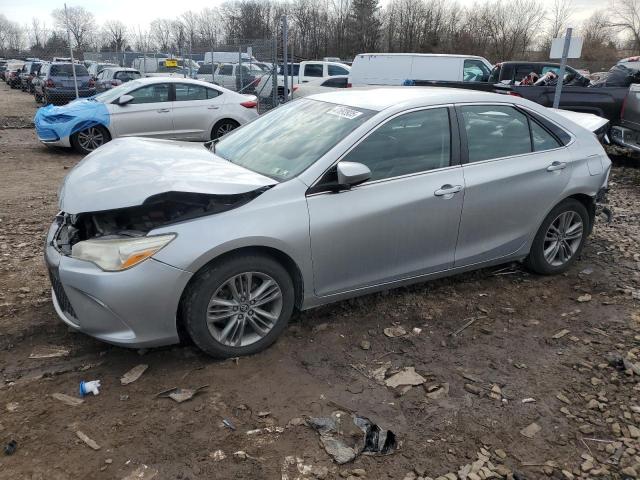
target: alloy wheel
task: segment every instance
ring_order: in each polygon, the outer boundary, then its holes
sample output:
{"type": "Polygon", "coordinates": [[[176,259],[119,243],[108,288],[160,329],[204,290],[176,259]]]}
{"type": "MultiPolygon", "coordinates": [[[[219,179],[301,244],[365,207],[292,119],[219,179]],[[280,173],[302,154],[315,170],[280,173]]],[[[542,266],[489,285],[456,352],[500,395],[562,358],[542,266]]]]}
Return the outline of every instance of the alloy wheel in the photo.
{"type": "Polygon", "coordinates": [[[567,263],[575,254],[580,246],[584,232],[584,226],[581,216],[575,211],[570,210],[562,213],[550,224],[545,235],[543,246],[543,252],[545,260],[552,266],[561,266],[567,263]]]}
{"type": "Polygon", "coordinates": [[[229,122],[225,122],[218,127],[216,133],[216,137],[219,138],[225,135],[235,129],[236,127],[235,125],[229,122]]]}
{"type": "Polygon", "coordinates": [[[92,151],[96,149],[105,143],[104,133],[99,129],[95,127],[90,127],[78,133],[77,138],[78,143],[84,150],[88,151],[92,151]]]}
{"type": "Polygon", "coordinates": [[[283,295],[279,284],[269,275],[259,272],[244,272],[227,279],[212,295],[207,308],[207,326],[214,339],[222,344],[233,347],[243,347],[257,342],[271,331],[280,317],[283,306],[283,295]]]}

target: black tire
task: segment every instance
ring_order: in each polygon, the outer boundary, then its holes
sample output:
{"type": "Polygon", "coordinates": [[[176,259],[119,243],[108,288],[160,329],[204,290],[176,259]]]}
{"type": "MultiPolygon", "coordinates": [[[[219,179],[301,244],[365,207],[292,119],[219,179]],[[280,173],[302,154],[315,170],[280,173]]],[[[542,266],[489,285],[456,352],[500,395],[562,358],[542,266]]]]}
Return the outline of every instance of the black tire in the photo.
{"type": "Polygon", "coordinates": [[[223,119],[216,123],[212,129],[211,134],[211,140],[214,140],[220,138],[231,131],[240,126],[240,124],[234,120],[230,119],[223,119]]]}
{"type": "Polygon", "coordinates": [[[38,104],[42,103],[43,100],[41,96],[36,93],[34,93],[35,102],[38,104]]]}
{"type": "Polygon", "coordinates": [[[111,140],[109,132],[106,128],[101,125],[96,125],[75,133],[70,137],[70,142],[72,146],[77,152],[85,155],[90,153],[111,140]],[[83,143],[78,137],[85,132],[91,129],[97,129],[102,136],[102,142],[93,148],[87,148],[81,143],[83,143]]]}
{"type": "Polygon", "coordinates": [[[214,262],[200,271],[188,287],[183,297],[182,310],[182,317],[186,330],[193,341],[204,353],[216,358],[230,358],[258,353],[273,344],[286,327],[294,308],[294,287],[291,277],[283,266],[271,257],[257,254],[230,256],[219,262],[214,262]],[[267,334],[253,343],[243,346],[232,346],[226,345],[215,339],[209,329],[206,317],[210,301],[215,292],[220,288],[231,278],[245,272],[266,274],[278,284],[282,297],[282,302],[280,314],[271,329],[267,334]]]}
{"type": "Polygon", "coordinates": [[[571,266],[581,254],[587,236],[590,231],[590,218],[586,208],[582,203],[574,199],[570,198],[564,200],[560,203],[550,212],[542,223],[534,239],[529,255],[525,261],[525,265],[531,270],[536,273],[544,275],[551,275],[563,273],[571,267],[571,266]],[[565,262],[560,265],[554,265],[545,258],[544,251],[545,238],[551,225],[559,216],[566,212],[573,212],[581,217],[582,223],[582,234],[579,243],[569,258],[565,262]]]}

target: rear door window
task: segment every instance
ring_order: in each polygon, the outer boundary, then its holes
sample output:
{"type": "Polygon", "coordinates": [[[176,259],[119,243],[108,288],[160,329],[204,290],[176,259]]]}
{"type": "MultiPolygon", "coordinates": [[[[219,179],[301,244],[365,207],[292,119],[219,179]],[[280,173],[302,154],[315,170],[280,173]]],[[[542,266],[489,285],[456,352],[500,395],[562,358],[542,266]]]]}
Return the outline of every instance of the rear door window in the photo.
{"type": "Polygon", "coordinates": [[[199,85],[185,84],[176,84],[175,89],[176,101],[184,101],[203,100],[207,100],[207,88],[203,86],[199,85]]]}
{"type": "Polygon", "coordinates": [[[531,131],[531,135],[534,151],[541,151],[553,149],[560,147],[561,145],[557,139],[541,126],[534,121],[530,121],[531,131]]]}
{"type": "Polygon", "coordinates": [[[532,149],[528,118],[524,114],[512,107],[500,105],[467,105],[459,107],[462,116],[468,144],[468,159],[469,163],[530,153],[532,149]]]}
{"type": "Polygon", "coordinates": [[[328,75],[331,76],[342,75],[346,75],[350,74],[348,70],[342,67],[335,65],[328,65],[328,75]]]}
{"type": "Polygon", "coordinates": [[[114,78],[122,81],[125,82],[141,78],[141,74],[139,72],[133,71],[120,71],[115,73],[114,78]]]}
{"type": "Polygon", "coordinates": [[[218,74],[220,75],[224,75],[231,76],[233,73],[233,66],[231,65],[225,65],[221,66],[219,71],[218,74]]]}
{"type": "Polygon", "coordinates": [[[346,78],[333,78],[325,81],[320,85],[326,87],[341,88],[346,88],[348,79],[346,78]]]}
{"type": "Polygon", "coordinates": [[[304,68],[304,76],[317,77],[323,77],[323,64],[307,64],[304,68]]]}

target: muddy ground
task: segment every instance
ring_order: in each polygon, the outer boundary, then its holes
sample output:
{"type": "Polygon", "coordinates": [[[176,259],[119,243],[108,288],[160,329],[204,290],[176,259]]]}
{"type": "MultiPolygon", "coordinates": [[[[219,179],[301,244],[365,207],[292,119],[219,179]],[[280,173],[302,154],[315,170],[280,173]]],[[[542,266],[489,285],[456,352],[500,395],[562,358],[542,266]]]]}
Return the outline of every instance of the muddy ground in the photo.
{"type": "Polygon", "coordinates": [[[39,144],[29,123],[35,109],[33,98],[0,85],[0,407],[0,447],[15,439],[17,448],[12,456],[0,452],[0,479],[123,479],[136,472],[139,478],[174,479],[271,479],[364,477],[368,479],[432,477],[459,478],[634,478],[640,471],[640,407],[636,357],[640,349],[640,247],[640,174],[630,161],[613,169],[610,199],[616,216],[610,225],[599,219],[581,258],[567,274],[556,277],[536,277],[517,265],[494,268],[374,295],[302,313],[273,347],[257,356],[221,362],[211,360],[189,345],[140,352],[110,346],[71,331],[57,319],[49,299],[49,285],[42,259],[44,235],[56,211],[56,192],[62,178],[81,157],[70,151],[48,149],[39,144]],[[361,455],[349,464],[337,465],[321,446],[318,434],[302,422],[307,417],[326,415],[337,409],[356,412],[395,432],[400,447],[389,456],[361,455]],[[376,380],[371,371],[383,367],[387,375],[412,366],[427,382],[402,393],[384,385],[385,373],[376,380]],[[73,407],[51,396],[57,392],[76,397],[80,380],[102,380],[102,392],[73,407]],[[180,404],[155,394],[173,387],[196,387],[209,386],[191,400],[180,404]],[[135,382],[122,387],[120,377],[137,364],[148,364],[148,370],[135,382]],[[70,352],[65,357],[29,358],[54,347],[70,352]],[[383,329],[402,325],[407,334],[390,339],[383,329]],[[78,430],[97,443],[95,451],[77,435],[78,430]],[[473,323],[457,335],[450,335],[473,319],[473,323]],[[246,432],[272,426],[257,433],[246,432]]]}

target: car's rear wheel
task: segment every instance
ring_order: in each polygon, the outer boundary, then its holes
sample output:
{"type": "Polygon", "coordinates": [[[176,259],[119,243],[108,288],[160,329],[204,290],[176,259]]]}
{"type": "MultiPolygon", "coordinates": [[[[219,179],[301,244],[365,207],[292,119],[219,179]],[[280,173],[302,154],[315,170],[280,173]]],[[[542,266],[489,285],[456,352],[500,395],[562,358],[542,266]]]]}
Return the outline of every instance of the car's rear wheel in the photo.
{"type": "Polygon", "coordinates": [[[90,153],[106,143],[111,139],[107,129],[100,125],[96,125],[74,133],[70,139],[72,145],[79,153],[86,154],[90,153]]]}
{"type": "Polygon", "coordinates": [[[566,199],[555,207],[546,217],[536,235],[529,255],[525,263],[532,270],[537,273],[547,275],[562,273],[568,269],[580,255],[589,230],[589,216],[586,208],[582,203],[574,199],[566,199]]]}
{"type": "Polygon", "coordinates": [[[241,125],[239,123],[231,119],[225,119],[216,123],[213,128],[211,134],[211,140],[214,140],[220,138],[235,129],[241,125]]]}
{"type": "Polygon", "coordinates": [[[294,303],[294,289],[292,280],[285,268],[275,260],[267,256],[250,254],[241,256],[233,256],[205,267],[188,287],[183,299],[183,318],[186,329],[194,343],[207,354],[219,358],[228,358],[252,354],[262,351],[273,343],[285,328],[293,311],[294,303]]]}

